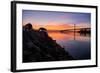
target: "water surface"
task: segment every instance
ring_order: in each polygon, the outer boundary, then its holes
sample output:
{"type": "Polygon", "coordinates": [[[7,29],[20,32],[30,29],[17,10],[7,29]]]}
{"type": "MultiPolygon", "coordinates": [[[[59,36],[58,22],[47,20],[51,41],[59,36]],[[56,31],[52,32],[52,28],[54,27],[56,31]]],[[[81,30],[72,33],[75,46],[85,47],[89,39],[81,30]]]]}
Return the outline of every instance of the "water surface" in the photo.
{"type": "Polygon", "coordinates": [[[77,32],[48,32],[49,36],[51,37],[55,40],[56,40],[57,43],[63,47],[64,47],[65,51],[68,51],[71,56],[75,59],[77,60],[86,59],[90,59],[91,57],[91,49],[90,45],[91,47],[90,42],[90,34],[86,34],[85,32],[85,34],[81,33],[81,34],[77,32]]]}

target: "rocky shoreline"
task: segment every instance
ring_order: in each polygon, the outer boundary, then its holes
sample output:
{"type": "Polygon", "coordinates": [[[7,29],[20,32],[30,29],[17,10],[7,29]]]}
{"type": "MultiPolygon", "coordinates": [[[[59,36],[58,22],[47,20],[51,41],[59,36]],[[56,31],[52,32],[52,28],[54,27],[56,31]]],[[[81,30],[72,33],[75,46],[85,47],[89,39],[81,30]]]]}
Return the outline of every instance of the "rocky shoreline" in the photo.
{"type": "Polygon", "coordinates": [[[58,44],[57,44],[55,40],[54,40],[50,37],[49,37],[47,32],[46,29],[42,28],[41,28],[38,30],[31,29],[24,27],[23,30],[23,61],[24,63],[31,62],[39,62],[52,61],[56,61],[69,60],[73,60],[73,57],[69,55],[69,53],[65,51],[63,47],[62,47],[58,44]]]}

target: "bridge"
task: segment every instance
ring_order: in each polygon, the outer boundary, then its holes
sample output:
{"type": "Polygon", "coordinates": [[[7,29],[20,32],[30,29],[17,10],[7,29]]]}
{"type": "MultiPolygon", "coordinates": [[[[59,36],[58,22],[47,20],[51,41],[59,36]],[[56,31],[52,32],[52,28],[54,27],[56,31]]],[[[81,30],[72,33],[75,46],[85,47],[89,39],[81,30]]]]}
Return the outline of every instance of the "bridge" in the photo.
{"type": "Polygon", "coordinates": [[[72,29],[60,30],[60,32],[71,31],[77,31],[75,30],[80,31],[90,31],[92,29],[90,28],[74,28],[72,29]]]}

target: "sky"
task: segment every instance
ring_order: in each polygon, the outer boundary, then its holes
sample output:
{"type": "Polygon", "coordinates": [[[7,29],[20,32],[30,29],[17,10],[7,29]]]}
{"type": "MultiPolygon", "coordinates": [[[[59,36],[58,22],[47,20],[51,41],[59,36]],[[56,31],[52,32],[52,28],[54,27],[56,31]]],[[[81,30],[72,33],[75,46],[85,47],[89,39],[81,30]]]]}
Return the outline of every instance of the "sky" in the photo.
{"type": "Polygon", "coordinates": [[[73,24],[74,24],[78,27],[90,27],[91,23],[91,14],[89,13],[83,13],[69,12],[63,12],[49,11],[43,11],[29,10],[23,10],[22,13],[22,21],[23,23],[21,24],[26,25],[27,23],[31,23],[33,26],[33,28],[38,29],[41,27],[43,27],[49,30],[58,30],[62,29],[62,30],[66,29],[73,28],[73,24]]]}

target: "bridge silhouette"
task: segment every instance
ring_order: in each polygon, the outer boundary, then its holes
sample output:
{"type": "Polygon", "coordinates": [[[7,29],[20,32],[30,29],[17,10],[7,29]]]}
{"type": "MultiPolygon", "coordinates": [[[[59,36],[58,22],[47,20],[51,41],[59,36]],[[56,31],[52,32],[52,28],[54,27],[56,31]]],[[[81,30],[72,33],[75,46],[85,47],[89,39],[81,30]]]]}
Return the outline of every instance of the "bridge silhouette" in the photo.
{"type": "Polygon", "coordinates": [[[60,32],[68,31],[72,31],[73,30],[75,32],[77,30],[80,32],[90,32],[91,30],[91,28],[89,27],[82,27],[78,28],[78,26],[76,29],[76,24],[73,24],[73,29],[72,29],[61,30],[60,32]]]}
{"type": "Polygon", "coordinates": [[[77,30],[80,31],[90,31],[92,29],[90,28],[72,28],[74,29],[70,29],[60,30],[61,32],[68,31],[73,31],[71,30],[75,31],[77,30]]]}
{"type": "Polygon", "coordinates": [[[87,35],[85,34],[90,34],[91,32],[91,28],[76,28],[72,29],[61,30],[59,31],[63,33],[64,32],[68,32],[73,31],[74,32],[73,37],[74,41],[76,38],[76,34],[75,33],[77,32],[84,35],[85,36],[87,35]],[[76,31],[77,30],[79,31],[76,31]]]}

